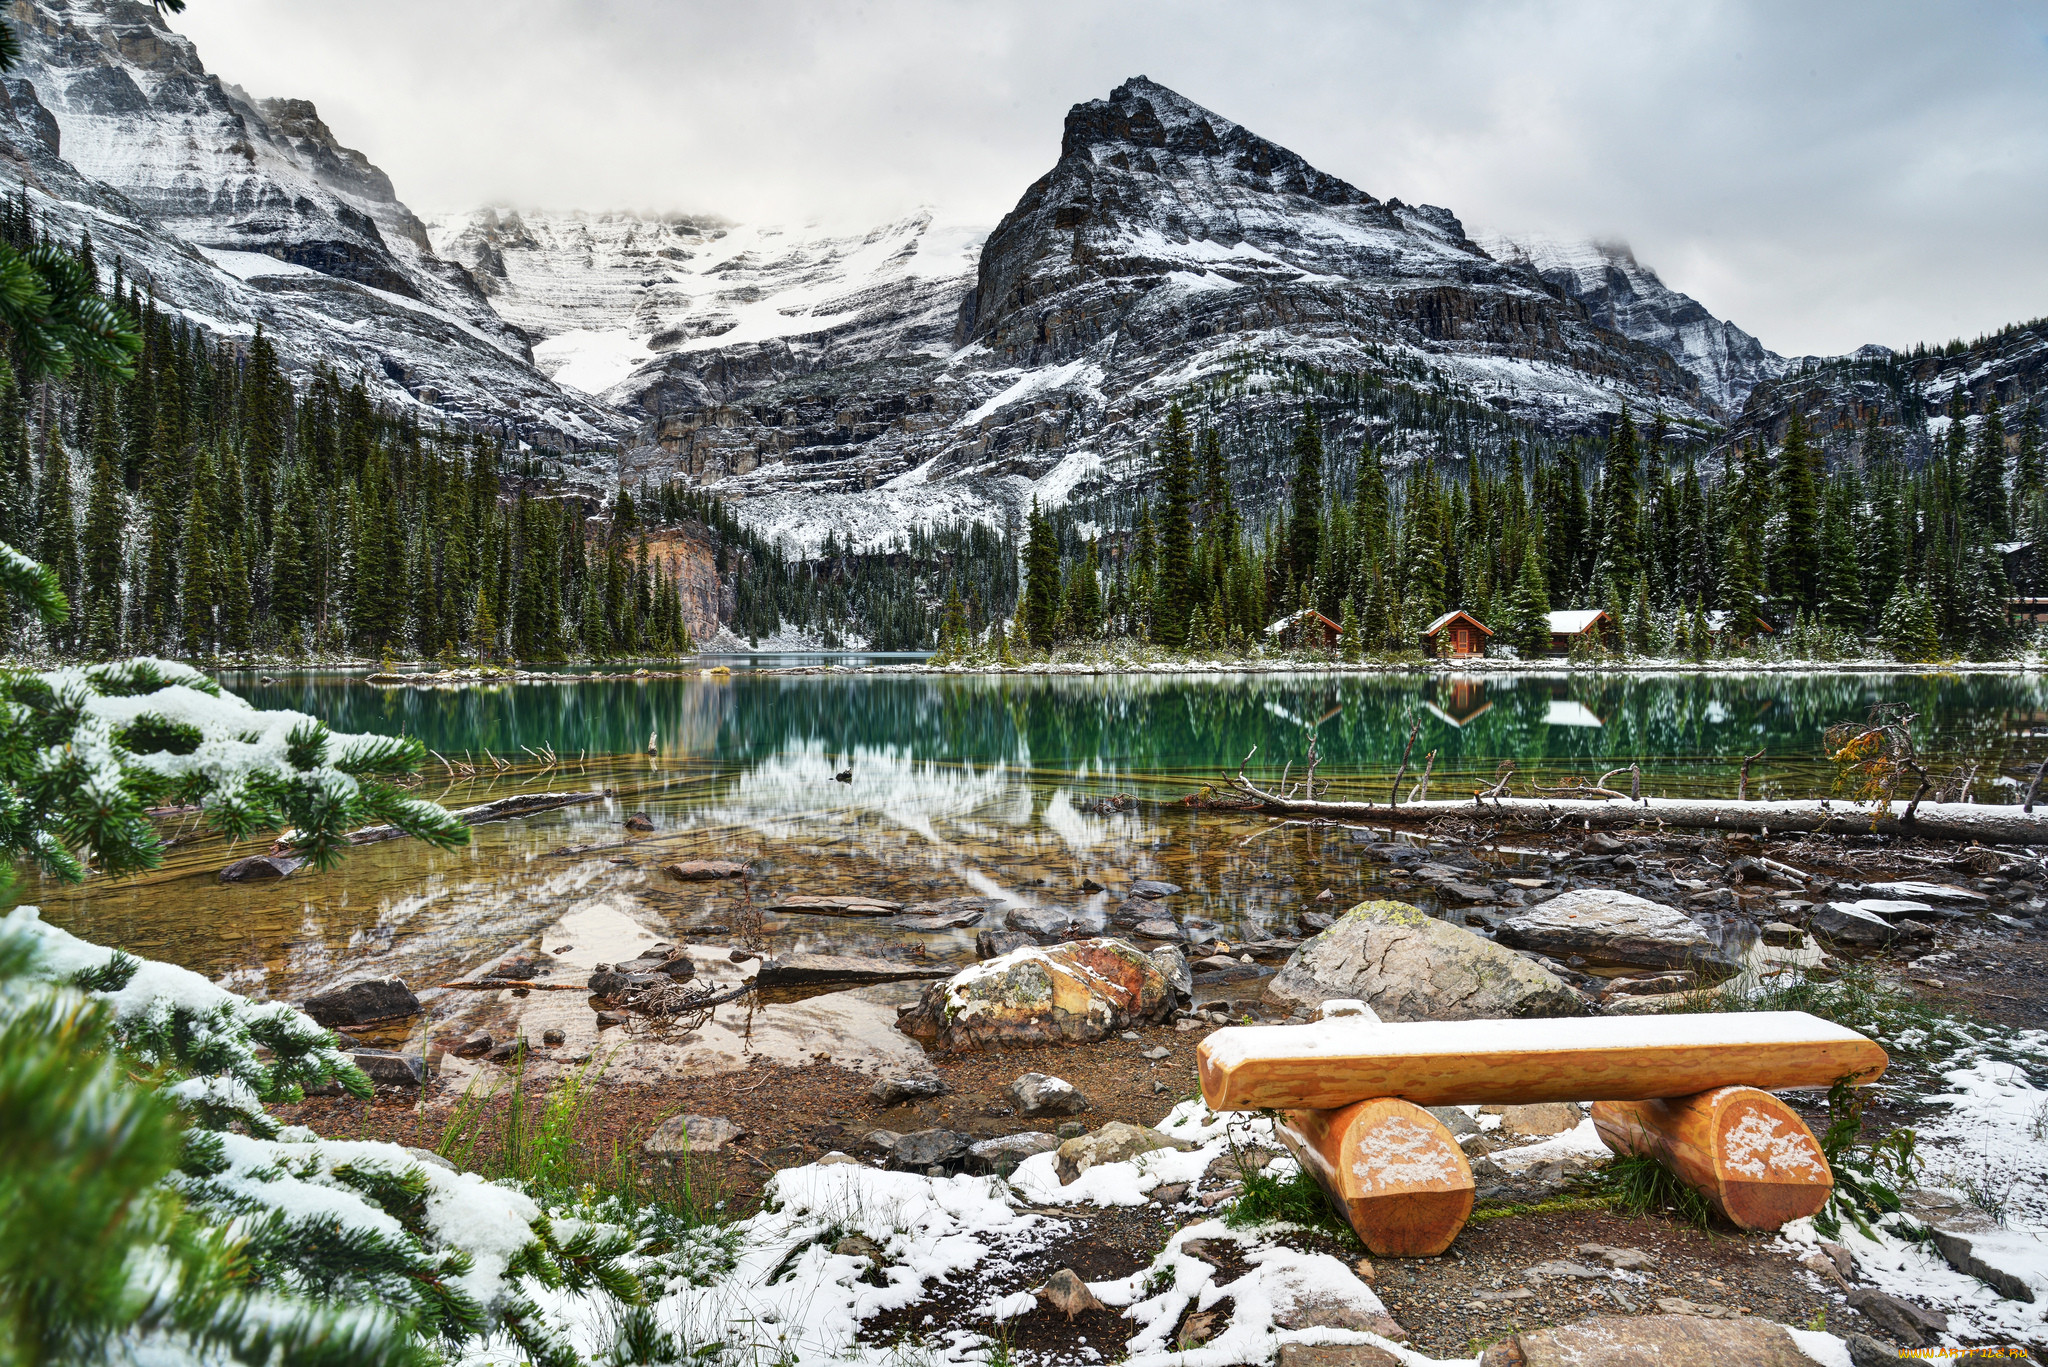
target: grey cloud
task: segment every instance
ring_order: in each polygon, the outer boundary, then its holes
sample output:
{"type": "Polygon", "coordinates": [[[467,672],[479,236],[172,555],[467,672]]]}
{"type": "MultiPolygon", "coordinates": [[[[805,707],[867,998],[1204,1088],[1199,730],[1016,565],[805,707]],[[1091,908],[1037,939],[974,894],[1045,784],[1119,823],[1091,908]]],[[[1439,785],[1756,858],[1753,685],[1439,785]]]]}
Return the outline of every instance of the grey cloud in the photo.
{"type": "Polygon", "coordinates": [[[1806,4],[1173,4],[876,2],[872,3],[487,3],[483,0],[353,0],[341,6],[282,0],[198,0],[175,23],[196,39],[211,68],[257,93],[312,97],[338,134],[382,165],[416,209],[457,209],[492,201],[566,208],[693,209],[739,218],[877,220],[928,203],[955,217],[993,223],[1054,160],[1065,108],[1141,71],[1379,195],[1447,205],[1477,228],[1623,238],[1667,279],[1788,355],[1966,336],[2048,312],[2048,4],[1806,4]]]}

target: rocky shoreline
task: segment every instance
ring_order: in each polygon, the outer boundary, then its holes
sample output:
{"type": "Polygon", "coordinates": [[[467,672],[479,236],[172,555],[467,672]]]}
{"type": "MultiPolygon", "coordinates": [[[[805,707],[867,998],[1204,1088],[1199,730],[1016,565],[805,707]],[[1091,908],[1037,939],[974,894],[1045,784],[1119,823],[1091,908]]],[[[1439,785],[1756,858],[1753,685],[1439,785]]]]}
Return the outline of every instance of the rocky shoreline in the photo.
{"type": "MultiPolygon", "coordinates": [[[[1669,1212],[1627,1216],[1599,1183],[1609,1156],[1579,1105],[1439,1108],[1480,1180],[1480,1215],[1443,1258],[1361,1263],[1343,1235],[1222,1225],[1262,1175],[1291,1169],[1268,1132],[1202,1140],[1182,1130],[1213,1124],[1194,1097],[1193,1045],[1226,1023],[1308,1021],[1332,998],[1364,999],[1390,1021],[1687,1010],[1802,980],[1867,982],[2011,1040],[2043,1040],[2048,878],[2038,853],[1856,837],[1571,833],[1426,840],[1358,826],[1344,848],[1379,869],[1385,895],[1357,906],[1302,911],[1296,937],[1237,944],[1206,930],[1173,883],[1114,878],[1101,912],[953,907],[979,919],[981,962],[958,972],[892,956],[833,967],[834,955],[791,955],[689,938],[665,943],[621,907],[575,905],[533,944],[472,975],[479,992],[425,993],[430,1021],[421,1055],[383,1068],[378,1100],[311,1099],[300,1117],[324,1133],[358,1132],[430,1145],[457,1097],[523,1069],[531,1086],[592,1069],[586,1143],[617,1146],[655,1167],[684,1159],[743,1207],[778,1177],[842,1165],[934,1183],[1003,1178],[1029,1209],[1062,1223],[1059,1268],[1035,1254],[977,1281],[981,1304],[1019,1295],[1068,1267],[1103,1307],[1065,1315],[1038,1298],[1009,1322],[1022,1360],[1065,1361],[1076,1339],[1132,1349],[1147,1332],[1101,1298],[1118,1278],[1141,1273],[1163,1241],[1210,1238],[1212,1278],[1247,1277],[1281,1254],[1335,1261],[1379,1308],[1310,1327],[1373,1340],[1288,1352],[1301,1365],[1435,1360],[1509,1342],[1532,1364],[1556,1346],[1531,1326],[1570,1326],[1593,1312],[1643,1354],[1706,1335],[1674,1361],[1731,1361],[1740,1324],[1829,1325],[1859,1365],[1932,1343],[2048,1344],[2039,1316],[2001,1293],[2048,1271],[1998,1243],[1972,1253],[1968,1203],[1934,1174],[1908,1197],[1916,1218],[1965,1242],[1935,1292],[1916,1297],[1885,1260],[1901,1257],[1884,1239],[1699,1232],[1669,1212]],[[757,989],[684,1023],[644,1004],[679,979],[711,991],[793,981],[791,996],[757,989]],[[1361,1355],[1403,1344],[1432,1358],[1361,1355]],[[1950,1313],[1966,1338],[1934,1325],[1950,1313]]],[[[1863,1118],[1867,1137],[1925,1115],[1943,1065],[1906,1051],[1863,1118]]],[[[1231,1324],[1188,1311],[1174,1341],[1224,1343],[1231,1324]]],[[[916,918],[927,910],[873,898],[857,915],[916,918]]],[[[1788,1095],[1819,1133],[1828,1120],[1817,1096],[1788,1095]]],[[[823,914],[841,895],[780,900],[823,914]]]]}

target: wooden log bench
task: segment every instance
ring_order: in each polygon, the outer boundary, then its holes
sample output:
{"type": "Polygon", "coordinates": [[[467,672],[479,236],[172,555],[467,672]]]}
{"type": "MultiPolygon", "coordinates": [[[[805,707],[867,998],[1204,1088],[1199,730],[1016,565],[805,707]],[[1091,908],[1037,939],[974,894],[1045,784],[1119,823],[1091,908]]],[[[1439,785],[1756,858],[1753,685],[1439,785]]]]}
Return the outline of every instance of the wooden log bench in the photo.
{"type": "Polygon", "coordinates": [[[1277,1109],[1276,1134],[1346,1215],[1366,1247],[1382,1256],[1432,1256],[1447,1248],[1471,1213],[1476,1188],[1463,1148],[1427,1106],[1531,1103],[1599,1097],[1591,1116],[1602,1139],[1615,1154],[1656,1157],[1741,1229],[1772,1229],[1823,1208],[1833,1179],[1812,1131],[1771,1090],[1827,1088],[1845,1077],[1866,1086],[1889,1062],[1882,1048],[1860,1034],[1803,1012],[1403,1023],[1380,1023],[1368,1013],[1330,1017],[1314,1025],[1231,1027],[1212,1033],[1196,1051],[1203,1094],[1212,1111],[1277,1109]]]}

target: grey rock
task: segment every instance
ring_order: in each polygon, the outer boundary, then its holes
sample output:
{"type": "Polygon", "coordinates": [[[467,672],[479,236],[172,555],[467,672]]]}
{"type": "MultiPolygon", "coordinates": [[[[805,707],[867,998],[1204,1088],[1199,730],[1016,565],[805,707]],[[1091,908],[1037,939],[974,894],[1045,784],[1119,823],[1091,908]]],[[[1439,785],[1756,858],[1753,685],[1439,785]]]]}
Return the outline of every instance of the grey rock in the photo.
{"type": "Polygon", "coordinates": [[[1176,1003],[1184,1005],[1191,1000],[1193,988],[1193,975],[1185,954],[1178,947],[1171,945],[1161,945],[1149,951],[1148,956],[1165,976],[1176,1003]]]}
{"type": "Polygon", "coordinates": [[[1012,907],[1005,914],[1007,928],[1012,931],[1022,931],[1037,937],[1057,937],[1074,925],[1070,913],[1052,908],[1012,907]]]}
{"type": "Polygon", "coordinates": [[[1849,1353],[1852,1367],[1890,1367],[1902,1361],[1899,1351],[1890,1344],[1858,1332],[1851,1331],[1842,1336],[1849,1353]]]}
{"type": "Polygon", "coordinates": [[[1156,1130],[1119,1121],[1110,1121],[1098,1130],[1065,1140],[1058,1148],[1057,1170],[1062,1185],[1068,1184],[1090,1168],[1101,1164],[1128,1161],[1144,1153],[1163,1148],[1188,1149],[1189,1145],[1172,1139],[1156,1130]]]}
{"type": "Polygon", "coordinates": [[[2003,1298],[2031,1304],[2035,1299],[2034,1291],[2021,1277],[1993,1265],[1977,1254],[1971,1241],[1961,1235],[1934,1229],[1933,1241],[1945,1260],[1958,1272],[1975,1277],[1990,1286],[2003,1298]]]}
{"type": "Polygon", "coordinates": [[[1847,1296],[1848,1306],[1872,1321],[1893,1337],[1913,1347],[1923,1346],[1947,1328],[1947,1316],[1868,1287],[1858,1287],[1847,1296]]]}
{"type": "Polygon", "coordinates": [[[642,1150],[650,1156],[663,1158],[720,1152],[745,1134],[741,1127],[725,1117],[687,1114],[668,1118],[656,1127],[642,1144],[642,1150]]]}
{"type": "Polygon", "coordinates": [[[975,942],[977,959],[984,960],[997,958],[1018,948],[1038,942],[1038,937],[1028,931],[1016,929],[985,929],[978,931],[975,942]]]}
{"type": "Polygon", "coordinates": [[[459,1057],[467,1058],[480,1057],[488,1053],[494,1046],[495,1042],[489,1032],[477,1031],[465,1037],[448,1048],[447,1052],[459,1057]]]}
{"type": "Polygon", "coordinates": [[[970,1145],[969,1156],[984,1171],[1002,1171],[1012,1169],[1028,1157],[1057,1149],[1060,1143],[1056,1136],[1042,1132],[1027,1131],[979,1141],[970,1145]]]}
{"type": "Polygon", "coordinates": [[[627,1024],[628,1018],[624,1013],[607,1011],[596,1012],[595,1025],[600,1031],[627,1024]]]}
{"type": "Polygon", "coordinates": [[[324,1026],[356,1026],[409,1017],[420,1013],[421,1007],[418,999],[400,978],[390,977],[377,979],[365,978],[352,980],[308,998],[301,1009],[317,1023],[324,1026]]]}
{"type": "Polygon", "coordinates": [[[1015,1079],[1005,1090],[1016,1102],[1020,1111],[1026,1115],[1073,1115],[1089,1108],[1088,1098],[1071,1084],[1060,1078],[1036,1072],[1028,1072],[1015,1079]]]}
{"type": "Polygon", "coordinates": [[[1854,948],[1880,948],[1902,942],[1924,941],[1933,938],[1930,929],[1911,921],[1888,922],[1880,916],[1847,903],[1832,902],[1816,907],[1808,923],[1808,928],[1815,935],[1832,944],[1854,948]]]}
{"type": "Polygon", "coordinates": [[[237,860],[224,867],[219,874],[220,881],[230,883],[269,881],[288,877],[304,865],[305,859],[291,856],[269,855],[256,855],[237,860]]]}
{"type": "Polygon", "coordinates": [[[846,985],[850,987],[902,981],[929,980],[948,977],[956,970],[933,964],[856,955],[786,952],[762,961],[756,970],[755,982],[762,987],[846,985]]]}
{"type": "Polygon", "coordinates": [[[566,1036],[564,1031],[554,1028],[543,1029],[542,1036],[543,1046],[562,1046],[566,1041],[566,1036]]]}
{"type": "Polygon", "coordinates": [[[1126,894],[1131,898],[1158,899],[1179,894],[1182,890],[1181,886],[1170,882],[1146,879],[1133,881],[1126,894]]]}
{"type": "Polygon", "coordinates": [[[875,1104],[887,1108],[912,1100],[927,1099],[945,1094],[948,1090],[947,1083],[936,1077],[891,1076],[877,1080],[870,1090],[870,1095],[875,1104]]]}
{"type": "Polygon", "coordinates": [[[1455,1137],[1480,1133],[1479,1127],[1474,1119],[1461,1108],[1454,1106],[1437,1106],[1425,1108],[1455,1137]]]}
{"type": "Polygon", "coordinates": [[[1583,1256],[1617,1270],[1638,1271],[1656,1267],[1659,1261],[1657,1257],[1640,1248],[1595,1244],[1580,1244],[1576,1251],[1583,1256]]]}
{"type": "Polygon", "coordinates": [[[1608,889],[1574,889],[1505,919],[1497,934],[1502,943],[1560,957],[1577,954],[1597,963],[1646,967],[1675,968],[1718,955],[1716,941],[1682,911],[1621,891],[1608,889]]]}
{"type": "Polygon", "coordinates": [[[1170,920],[1156,919],[1137,923],[1132,928],[1134,934],[1149,939],[1176,942],[1186,940],[1186,934],[1176,922],[1170,920]]]}
{"type": "Polygon", "coordinates": [[[351,1061],[378,1086],[414,1088],[421,1086],[424,1076],[424,1062],[420,1056],[379,1049],[356,1049],[351,1054],[351,1061]]]}
{"type": "Polygon", "coordinates": [[[1171,1050],[1163,1046],[1156,1046],[1141,1052],[1140,1057],[1150,1061],[1159,1061],[1171,1057],[1171,1050]]]}
{"type": "Polygon", "coordinates": [[[941,1128],[930,1128],[902,1134],[889,1151],[890,1165],[908,1171],[923,1171],[935,1166],[951,1164],[967,1156],[973,1142],[968,1135],[941,1128]]]}
{"type": "Polygon", "coordinates": [[[1314,1007],[1331,998],[1361,998],[1384,1020],[1487,1019],[1578,1014],[1581,1000],[1566,983],[1513,951],[1455,925],[1428,917],[1408,904],[1382,901],[1359,904],[1328,929],[1303,944],[1265,989],[1265,1002],[1283,1011],[1314,1007]]]}

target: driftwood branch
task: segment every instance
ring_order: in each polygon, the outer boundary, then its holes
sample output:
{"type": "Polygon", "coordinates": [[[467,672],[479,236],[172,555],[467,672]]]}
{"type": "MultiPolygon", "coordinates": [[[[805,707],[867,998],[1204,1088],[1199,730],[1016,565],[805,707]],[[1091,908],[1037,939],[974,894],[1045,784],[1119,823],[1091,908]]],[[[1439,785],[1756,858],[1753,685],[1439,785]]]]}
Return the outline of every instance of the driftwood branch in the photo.
{"type": "Polygon", "coordinates": [[[2048,814],[2025,814],[2019,806],[1883,801],[1869,807],[1827,801],[1740,801],[1649,797],[1632,802],[1626,794],[1581,787],[1566,789],[1573,797],[1510,797],[1420,802],[1392,810],[1373,802],[1290,801],[1268,795],[1259,805],[1270,814],[1347,820],[1386,820],[1391,815],[1413,819],[1484,814],[1535,821],[1568,822],[1603,828],[1650,827],[1780,833],[1832,831],[1977,841],[2005,845],[2048,845],[2048,814]]]}
{"type": "Polygon", "coordinates": [[[1389,806],[1398,806],[1401,783],[1405,777],[1412,754],[1412,750],[1420,727],[1420,721],[1418,717],[1412,722],[1400,765],[1390,790],[1389,806]]]}
{"type": "Polygon", "coordinates": [[[1751,765],[1765,756],[1765,750],[1761,748],[1752,755],[1745,756],[1742,761],[1739,778],[1737,801],[1747,801],[1747,789],[1751,765]]]}
{"type": "Polygon", "coordinates": [[[1438,751],[1433,749],[1427,753],[1424,770],[1415,788],[1410,793],[1408,799],[1411,803],[1420,800],[1427,801],[1430,778],[1438,751]]]}

